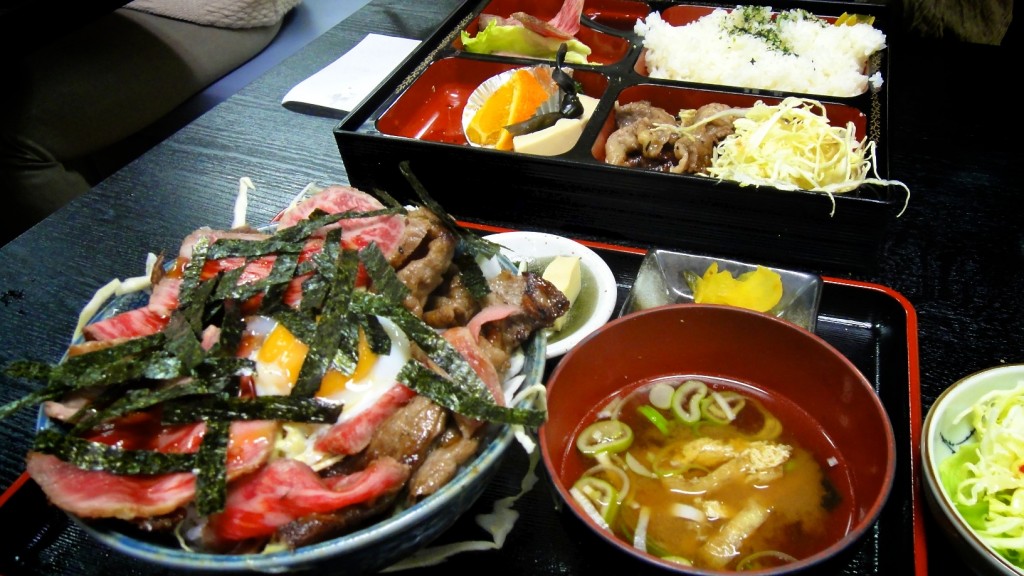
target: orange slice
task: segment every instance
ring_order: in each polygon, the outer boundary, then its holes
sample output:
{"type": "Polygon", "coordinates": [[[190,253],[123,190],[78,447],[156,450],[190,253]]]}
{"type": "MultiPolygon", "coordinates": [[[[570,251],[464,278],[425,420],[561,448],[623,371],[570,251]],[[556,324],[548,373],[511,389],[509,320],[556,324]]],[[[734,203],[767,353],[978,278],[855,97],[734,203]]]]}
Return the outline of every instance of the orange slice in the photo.
{"type": "Polygon", "coordinates": [[[466,130],[468,139],[477,144],[487,146],[494,145],[497,141],[508,117],[513,93],[513,83],[510,81],[498,88],[484,103],[473,116],[466,130]]]}
{"type": "Polygon", "coordinates": [[[512,136],[504,127],[530,118],[541,104],[549,98],[549,92],[531,70],[520,69],[513,74],[510,80],[496,90],[474,115],[467,127],[467,137],[476,144],[492,146],[500,150],[512,150],[512,136]]]}
{"type": "MultiPolygon", "coordinates": [[[[540,82],[534,74],[526,70],[518,70],[514,75],[512,81],[514,88],[509,110],[509,114],[504,126],[514,124],[528,119],[533,116],[539,106],[545,102],[549,97],[548,91],[540,82]]],[[[498,150],[513,150],[513,135],[503,128],[495,146],[498,150]]]]}

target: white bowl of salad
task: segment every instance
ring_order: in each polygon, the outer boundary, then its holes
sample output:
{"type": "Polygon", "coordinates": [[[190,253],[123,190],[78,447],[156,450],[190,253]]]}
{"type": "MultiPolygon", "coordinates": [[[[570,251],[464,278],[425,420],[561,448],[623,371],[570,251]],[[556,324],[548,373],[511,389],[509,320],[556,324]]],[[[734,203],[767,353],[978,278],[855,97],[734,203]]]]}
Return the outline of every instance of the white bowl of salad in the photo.
{"type": "Polygon", "coordinates": [[[1010,364],[987,369],[966,376],[949,387],[936,400],[925,418],[921,448],[926,499],[932,513],[964,559],[976,573],[991,575],[1024,575],[1024,548],[1020,544],[1024,538],[1024,364],[1010,364]]]}

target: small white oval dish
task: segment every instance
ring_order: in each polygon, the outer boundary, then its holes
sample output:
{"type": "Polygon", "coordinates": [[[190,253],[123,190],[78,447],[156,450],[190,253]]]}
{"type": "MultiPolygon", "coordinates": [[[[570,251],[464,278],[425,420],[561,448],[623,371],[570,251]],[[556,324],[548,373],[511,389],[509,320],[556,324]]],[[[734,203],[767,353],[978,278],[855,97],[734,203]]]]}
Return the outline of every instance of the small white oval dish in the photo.
{"type": "Polygon", "coordinates": [[[617,284],[611,269],[597,253],[577,241],[553,234],[523,231],[512,231],[485,236],[485,238],[502,246],[502,254],[522,268],[542,275],[547,264],[557,256],[578,256],[581,263],[581,291],[569,312],[569,316],[563,329],[557,332],[549,331],[546,358],[553,358],[564,354],[588,335],[609,320],[613,312],[617,298],[617,284]]]}

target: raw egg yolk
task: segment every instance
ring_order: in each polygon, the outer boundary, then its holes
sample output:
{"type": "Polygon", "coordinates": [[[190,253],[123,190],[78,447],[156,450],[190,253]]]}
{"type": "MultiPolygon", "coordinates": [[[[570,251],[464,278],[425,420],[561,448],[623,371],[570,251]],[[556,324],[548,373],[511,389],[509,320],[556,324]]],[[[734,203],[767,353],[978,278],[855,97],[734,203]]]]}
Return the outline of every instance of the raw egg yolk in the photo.
{"type": "Polygon", "coordinates": [[[358,356],[357,364],[351,376],[347,377],[337,370],[330,369],[324,374],[317,396],[324,397],[331,397],[344,389],[346,384],[349,380],[360,381],[369,374],[377,359],[377,354],[373,352],[361,327],[359,333],[357,350],[358,356]]]}
{"type": "Polygon", "coordinates": [[[281,324],[277,324],[268,335],[259,350],[257,357],[258,361],[265,364],[273,364],[276,368],[282,383],[287,383],[289,390],[294,387],[300,370],[308,351],[308,346],[299,340],[281,324]]]}

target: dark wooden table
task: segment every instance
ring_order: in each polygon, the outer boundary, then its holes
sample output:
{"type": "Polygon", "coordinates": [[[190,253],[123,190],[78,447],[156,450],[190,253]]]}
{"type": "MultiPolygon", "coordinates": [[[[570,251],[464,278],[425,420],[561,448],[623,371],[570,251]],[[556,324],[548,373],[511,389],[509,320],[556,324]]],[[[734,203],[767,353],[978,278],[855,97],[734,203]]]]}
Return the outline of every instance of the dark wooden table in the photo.
{"type": "MultiPolygon", "coordinates": [[[[29,357],[55,362],[62,356],[81,308],[107,280],[140,274],[146,253],[176,249],[181,239],[198,226],[229,227],[239,178],[247,175],[257,185],[249,204],[249,222],[265,223],[308,182],[344,183],[348,180],[332,132],[338,121],[288,111],[279,104],[288,89],[343,54],[370,32],[424,39],[459,2],[408,3],[397,0],[375,0],[249,86],[83,196],[0,249],[0,362],[29,357]]],[[[820,274],[881,284],[903,294],[916,310],[919,332],[921,403],[924,412],[948,385],[967,374],[994,365],[1024,362],[1024,235],[1019,174],[1010,162],[1018,162],[1020,119],[1005,80],[1012,67],[1008,48],[905,37],[892,38],[889,108],[890,176],[904,181],[912,191],[908,211],[892,225],[882,263],[875,272],[855,276],[843,270],[817,270],[820,274]]],[[[18,559],[16,563],[40,574],[153,574],[149,568],[101,548],[73,526],[66,525],[32,548],[50,547],[47,557],[61,560],[18,559]]],[[[19,479],[35,427],[35,412],[26,410],[0,422],[0,489],[6,489],[19,479]]],[[[965,570],[926,514],[928,565],[961,573],[965,570]]],[[[3,382],[0,403],[6,403],[29,391],[23,383],[3,382]]],[[[3,544],[4,567],[20,553],[3,544]]]]}

